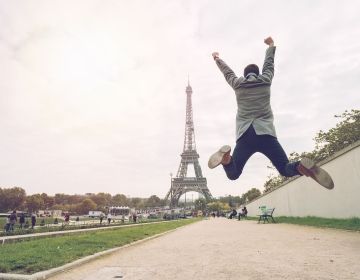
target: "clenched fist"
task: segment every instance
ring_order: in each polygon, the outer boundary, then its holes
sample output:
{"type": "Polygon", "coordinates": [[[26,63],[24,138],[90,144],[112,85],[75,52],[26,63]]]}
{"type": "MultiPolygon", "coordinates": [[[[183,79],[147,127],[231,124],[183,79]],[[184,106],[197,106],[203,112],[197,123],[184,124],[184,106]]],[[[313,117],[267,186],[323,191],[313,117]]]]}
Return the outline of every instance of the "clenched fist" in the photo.
{"type": "Polygon", "coordinates": [[[213,52],[212,55],[215,61],[217,58],[219,58],[219,53],[217,52],[213,52]]]}
{"type": "Polygon", "coordinates": [[[264,43],[270,46],[270,47],[274,45],[274,42],[272,38],[271,37],[267,37],[269,38],[264,39],[264,43]]]}

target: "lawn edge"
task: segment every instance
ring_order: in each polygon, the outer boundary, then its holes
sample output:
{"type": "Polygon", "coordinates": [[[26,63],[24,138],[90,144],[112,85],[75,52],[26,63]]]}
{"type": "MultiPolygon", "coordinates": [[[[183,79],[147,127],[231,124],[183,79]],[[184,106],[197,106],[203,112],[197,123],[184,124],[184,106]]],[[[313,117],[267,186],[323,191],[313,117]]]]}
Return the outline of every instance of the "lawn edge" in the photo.
{"type": "MultiPolygon", "coordinates": [[[[355,228],[347,228],[339,226],[340,227],[334,226],[323,225],[307,224],[303,224],[292,222],[278,221],[279,218],[284,217],[289,217],[287,216],[280,216],[278,217],[274,217],[274,218],[276,222],[275,224],[281,224],[294,225],[308,227],[322,229],[336,230],[350,232],[359,232],[360,234],[360,227],[359,229],[355,228]]],[[[253,216],[251,216],[246,219],[246,220],[251,221],[258,221],[258,218],[253,216]]],[[[325,218],[323,219],[328,219],[330,220],[332,218],[325,218]]],[[[265,224],[262,222],[258,223],[261,224],[265,224]]],[[[305,217],[299,217],[302,218],[307,218],[305,217]]],[[[322,218],[320,217],[315,217],[318,218],[322,218]]],[[[273,224],[271,221],[270,224],[273,224]]],[[[337,219],[339,218],[335,218],[333,219],[337,219]]],[[[359,217],[354,217],[357,218],[359,217]]],[[[343,219],[346,220],[348,219],[343,219]]]]}
{"type": "Polygon", "coordinates": [[[0,280],[35,280],[46,279],[60,273],[64,272],[73,268],[76,266],[82,265],[102,256],[108,255],[117,251],[151,240],[172,232],[190,225],[194,223],[190,223],[158,234],[142,239],[124,245],[93,254],[94,255],[87,256],[66,264],[59,267],[51,268],[51,269],[39,272],[29,275],[24,274],[6,273],[0,273],[0,280]]]}

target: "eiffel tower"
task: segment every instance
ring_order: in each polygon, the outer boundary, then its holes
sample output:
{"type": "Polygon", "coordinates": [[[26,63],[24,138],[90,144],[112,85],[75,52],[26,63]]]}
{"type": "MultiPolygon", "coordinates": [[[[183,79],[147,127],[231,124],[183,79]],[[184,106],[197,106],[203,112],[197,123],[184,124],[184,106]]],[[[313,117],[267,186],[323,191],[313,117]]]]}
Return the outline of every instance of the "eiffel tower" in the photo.
{"type": "Polygon", "coordinates": [[[197,192],[202,195],[207,201],[211,199],[212,196],[207,186],[207,180],[203,177],[201,168],[198,160],[199,156],[196,150],[193,116],[192,101],[191,96],[193,92],[188,80],[188,85],[186,88],[187,101],[186,106],[186,115],[185,134],[183,150],[181,156],[181,160],[176,177],[171,179],[171,187],[164,200],[170,200],[170,207],[177,207],[180,197],[187,192],[197,192]],[[189,165],[193,165],[195,173],[195,177],[187,177],[187,173],[189,165]]]}

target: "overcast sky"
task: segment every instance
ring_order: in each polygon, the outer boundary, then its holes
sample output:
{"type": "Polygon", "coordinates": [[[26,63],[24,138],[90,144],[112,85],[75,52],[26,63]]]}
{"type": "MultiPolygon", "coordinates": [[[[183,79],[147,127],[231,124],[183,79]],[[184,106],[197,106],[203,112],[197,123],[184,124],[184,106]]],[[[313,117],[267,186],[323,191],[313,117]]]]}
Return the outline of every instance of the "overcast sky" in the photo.
{"type": "Polygon", "coordinates": [[[185,90],[189,73],[193,93],[192,97],[196,142],[203,174],[213,195],[240,195],[252,187],[262,189],[267,177],[272,171],[265,167],[271,163],[261,154],[254,155],[247,164],[241,177],[236,181],[229,181],[221,167],[210,171],[207,166],[208,157],[222,145],[228,144],[234,147],[236,103],[234,92],[228,85],[212,59],[211,53],[216,50],[238,75],[248,63],[262,64],[266,48],[263,39],[271,34],[277,47],[275,62],[275,75],[272,88],[272,105],[278,137],[287,153],[313,150],[315,133],[331,128],[337,121],[333,116],[349,109],[359,109],[360,45],[360,1],[222,1],[100,1],[28,1],[0,0],[0,187],[22,186],[28,194],[43,192],[50,194],[98,192],[121,193],[131,196],[148,197],[153,194],[164,197],[170,188],[170,172],[176,174],[180,161],[184,138],[186,97],[185,90]]]}

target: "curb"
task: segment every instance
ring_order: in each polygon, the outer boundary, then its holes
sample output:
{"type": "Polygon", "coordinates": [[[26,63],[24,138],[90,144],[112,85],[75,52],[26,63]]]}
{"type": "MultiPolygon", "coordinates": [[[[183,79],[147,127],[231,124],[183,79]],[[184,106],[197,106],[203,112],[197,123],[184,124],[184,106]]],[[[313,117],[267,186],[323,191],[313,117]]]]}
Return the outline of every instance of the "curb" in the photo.
{"type": "Polygon", "coordinates": [[[53,268],[48,270],[35,273],[31,275],[18,274],[4,273],[0,273],[0,280],[35,280],[46,279],[60,273],[71,269],[75,267],[89,262],[95,259],[121,250],[156,238],[160,237],[164,235],[172,232],[189,225],[184,225],[174,229],[161,233],[139,240],[130,243],[123,246],[110,249],[90,255],[59,267],[53,268]]]}

